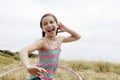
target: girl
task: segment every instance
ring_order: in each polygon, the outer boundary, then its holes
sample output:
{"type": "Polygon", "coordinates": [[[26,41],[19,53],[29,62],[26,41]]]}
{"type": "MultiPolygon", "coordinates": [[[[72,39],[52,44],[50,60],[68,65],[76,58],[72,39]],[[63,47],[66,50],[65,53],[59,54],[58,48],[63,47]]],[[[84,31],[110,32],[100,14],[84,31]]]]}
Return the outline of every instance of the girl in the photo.
{"type": "Polygon", "coordinates": [[[61,43],[63,43],[75,41],[79,39],[80,39],[81,36],[77,33],[63,25],[62,23],[58,23],[57,18],[52,14],[48,13],[48,14],[43,15],[43,17],[42,17],[40,22],[40,26],[42,30],[42,36],[43,36],[42,38],[37,40],[32,44],[27,47],[26,47],[21,50],[20,49],[19,55],[20,53],[20,58],[28,72],[31,74],[29,78],[29,80],[54,80],[54,78],[55,72],[58,66],[59,58],[61,43]],[[32,66],[29,64],[28,57],[28,53],[35,51],[36,50],[38,50],[39,54],[39,64],[38,62],[37,66],[32,66]],[[70,34],[70,36],[66,37],[60,36],[56,36],[58,35],[56,34],[62,32],[66,32],[70,34]]]}

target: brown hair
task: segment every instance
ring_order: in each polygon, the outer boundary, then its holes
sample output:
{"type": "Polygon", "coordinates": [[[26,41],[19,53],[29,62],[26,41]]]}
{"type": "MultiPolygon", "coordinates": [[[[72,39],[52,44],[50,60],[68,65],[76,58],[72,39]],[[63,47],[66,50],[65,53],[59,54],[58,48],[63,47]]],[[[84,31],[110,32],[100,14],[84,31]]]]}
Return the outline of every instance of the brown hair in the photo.
{"type": "MultiPolygon", "coordinates": [[[[53,14],[49,13],[45,14],[44,14],[41,19],[40,22],[40,26],[42,29],[42,22],[43,18],[47,16],[51,16],[55,19],[56,23],[58,23],[57,19],[53,14]]],[[[42,31],[42,37],[45,37],[45,33],[46,32],[42,31]]],[[[58,30],[57,28],[56,34],[57,36],[58,30]]]]}

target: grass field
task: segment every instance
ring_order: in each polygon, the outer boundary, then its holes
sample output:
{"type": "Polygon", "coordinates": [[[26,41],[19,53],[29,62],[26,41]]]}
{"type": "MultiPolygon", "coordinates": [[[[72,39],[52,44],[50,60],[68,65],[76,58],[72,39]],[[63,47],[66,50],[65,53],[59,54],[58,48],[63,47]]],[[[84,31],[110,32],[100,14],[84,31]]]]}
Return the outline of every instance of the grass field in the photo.
{"type": "MultiPolygon", "coordinates": [[[[85,80],[120,80],[120,64],[116,63],[112,63],[100,61],[99,62],[97,61],[72,61],[60,60],[60,65],[68,67],[74,70],[85,80]]],[[[0,55],[0,74],[1,74],[11,69],[12,69],[22,66],[21,62],[19,61],[21,60],[14,60],[16,59],[9,56],[6,56],[0,55]]],[[[12,72],[5,76],[1,78],[0,79],[1,80],[26,80],[27,76],[28,76],[28,72],[24,69],[21,70],[12,72]]],[[[78,80],[75,77],[64,70],[60,69],[58,69],[56,73],[56,80],[78,80]]],[[[30,58],[30,60],[29,60],[31,64],[35,64],[37,61],[37,59],[35,58],[30,58]]]]}

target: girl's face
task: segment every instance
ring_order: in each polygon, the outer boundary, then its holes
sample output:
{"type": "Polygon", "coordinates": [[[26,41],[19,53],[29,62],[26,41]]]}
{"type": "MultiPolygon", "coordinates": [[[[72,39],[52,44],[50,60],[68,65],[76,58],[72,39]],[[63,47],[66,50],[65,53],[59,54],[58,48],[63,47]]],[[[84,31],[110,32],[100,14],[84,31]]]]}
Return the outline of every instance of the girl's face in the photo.
{"type": "Polygon", "coordinates": [[[55,36],[56,34],[56,30],[57,32],[58,25],[54,18],[51,16],[47,16],[43,18],[42,21],[42,29],[47,35],[48,36],[55,36]]]}

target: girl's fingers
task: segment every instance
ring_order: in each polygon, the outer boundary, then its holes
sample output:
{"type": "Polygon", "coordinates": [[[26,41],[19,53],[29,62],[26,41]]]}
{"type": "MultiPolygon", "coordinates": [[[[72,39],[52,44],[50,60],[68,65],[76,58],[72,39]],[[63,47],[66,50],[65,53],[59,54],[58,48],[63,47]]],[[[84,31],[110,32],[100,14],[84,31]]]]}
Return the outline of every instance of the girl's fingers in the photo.
{"type": "Polygon", "coordinates": [[[39,72],[33,75],[37,76],[41,76],[39,73],[39,72]]]}
{"type": "Polygon", "coordinates": [[[46,69],[42,68],[39,68],[40,73],[41,72],[48,73],[46,69]]]}
{"type": "Polygon", "coordinates": [[[42,68],[42,72],[46,73],[47,74],[48,73],[47,70],[46,70],[42,68]]]}
{"type": "Polygon", "coordinates": [[[64,25],[63,24],[59,22],[59,28],[63,27],[64,25]]]}
{"type": "Polygon", "coordinates": [[[60,21],[59,24],[64,26],[60,21]]]}
{"type": "Polygon", "coordinates": [[[48,73],[47,70],[46,70],[43,68],[35,67],[39,70],[35,72],[34,75],[37,76],[41,76],[40,73],[41,72],[45,74],[46,75],[48,73]]]}
{"type": "Polygon", "coordinates": [[[61,23],[59,23],[60,25],[60,27],[65,27],[65,25],[61,23]]]}
{"type": "Polygon", "coordinates": [[[63,32],[67,31],[67,27],[60,22],[59,23],[59,29],[60,31],[58,32],[63,32]]]}
{"type": "Polygon", "coordinates": [[[32,74],[36,76],[40,76],[40,72],[44,73],[45,74],[49,73],[47,72],[48,71],[43,68],[36,67],[34,66],[30,66],[28,69],[28,71],[32,74]]]}

